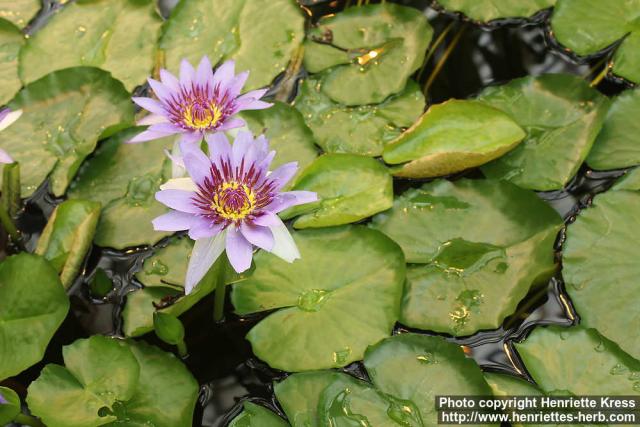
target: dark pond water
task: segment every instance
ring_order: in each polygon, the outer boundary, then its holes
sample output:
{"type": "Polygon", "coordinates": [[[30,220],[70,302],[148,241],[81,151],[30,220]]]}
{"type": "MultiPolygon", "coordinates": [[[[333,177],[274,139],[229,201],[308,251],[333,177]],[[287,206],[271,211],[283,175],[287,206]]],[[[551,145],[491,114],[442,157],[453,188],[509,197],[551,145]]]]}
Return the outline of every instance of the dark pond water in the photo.
{"type": "MultiPolygon", "coordinates": [[[[434,8],[428,0],[400,0],[396,2],[424,10],[435,30],[434,40],[444,31],[448,33],[417,77],[421,84],[425,85],[448,47],[457,36],[458,42],[436,77],[432,79],[428,95],[429,103],[438,103],[450,98],[466,98],[472,96],[488,85],[504,82],[521,76],[565,72],[593,78],[602,67],[601,57],[589,58],[581,63],[558,47],[548,35],[548,13],[542,12],[531,21],[513,20],[490,26],[480,26],[434,8]]],[[[231,313],[228,300],[225,322],[216,325],[212,319],[213,295],[210,295],[181,317],[186,327],[186,342],[191,355],[184,361],[201,385],[201,393],[194,420],[194,426],[220,427],[226,425],[241,409],[243,400],[251,399],[282,413],[273,395],[271,383],[287,374],[274,370],[254,357],[244,336],[265,314],[242,319],[231,313]]],[[[72,310],[48,348],[44,361],[7,383],[24,396],[28,384],[36,378],[45,363],[62,363],[61,346],[94,334],[121,334],[120,312],[128,292],[140,285],[134,278],[144,259],[152,253],[153,248],[135,248],[122,252],[94,247],[86,262],[84,271],[71,290],[72,310]],[[114,282],[115,289],[104,299],[92,298],[87,285],[98,268],[104,270],[114,282]]],[[[518,308],[517,312],[506,320],[501,328],[451,340],[465,346],[465,351],[487,370],[502,371],[530,379],[512,347],[512,342],[523,338],[534,326],[551,324],[570,325],[580,321],[564,289],[562,278],[558,275],[549,282],[546,288],[532,290],[518,308]]],[[[540,193],[540,197],[552,205],[570,223],[578,211],[588,205],[594,195],[607,189],[623,172],[595,172],[583,167],[569,186],[563,191],[540,193]]],[[[46,184],[30,199],[18,225],[28,238],[27,247],[32,249],[53,208],[58,201],[46,193],[46,184]]],[[[339,11],[348,1],[322,0],[299,0],[315,20],[322,15],[339,11]]],[[[626,88],[623,82],[605,79],[597,86],[604,94],[613,95],[626,88]]],[[[54,7],[47,0],[42,12],[29,28],[33,31],[43,24],[54,7]]],[[[395,188],[397,194],[422,182],[396,179],[395,188]]],[[[361,363],[354,363],[344,370],[361,378],[367,378],[361,363]]],[[[160,9],[165,16],[175,4],[175,0],[160,0],[160,9]]],[[[167,350],[173,351],[150,334],[142,338],[167,350]]],[[[481,177],[480,172],[472,170],[451,178],[468,177],[481,177]]],[[[564,235],[561,231],[557,241],[557,250],[561,246],[564,235]]],[[[397,324],[396,333],[409,330],[397,324]]]]}

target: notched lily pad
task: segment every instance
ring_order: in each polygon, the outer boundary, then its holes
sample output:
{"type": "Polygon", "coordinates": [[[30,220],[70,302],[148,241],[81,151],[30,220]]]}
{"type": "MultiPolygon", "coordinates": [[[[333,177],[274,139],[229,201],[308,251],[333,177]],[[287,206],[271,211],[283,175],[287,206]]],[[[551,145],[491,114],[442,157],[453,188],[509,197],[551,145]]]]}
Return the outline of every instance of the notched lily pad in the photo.
{"type": "Polygon", "coordinates": [[[476,101],[460,100],[451,100],[444,103],[433,106],[410,128],[384,148],[383,158],[388,164],[401,165],[393,169],[393,174],[400,177],[417,178],[425,178],[446,175],[484,164],[503,155],[519,144],[526,134],[508,115],[499,110],[476,101]]]}
{"type": "Polygon", "coordinates": [[[109,72],[123,83],[130,92],[138,85],[143,84],[153,69],[156,50],[156,43],[162,21],[156,12],[153,0],[80,0],[71,3],[56,11],[46,24],[29,38],[24,49],[20,52],[20,73],[22,80],[26,83],[32,82],[51,72],[75,66],[89,66],[101,68],[109,72]]]}
{"type": "Polygon", "coordinates": [[[386,167],[375,159],[351,154],[326,154],[318,158],[301,173],[293,185],[292,190],[302,190],[313,191],[318,194],[318,201],[295,207],[284,211],[281,215],[285,220],[300,215],[293,222],[294,228],[312,228],[323,227],[353,223],[390,208],[393,203],[393,197],[392,178],[386,167]]]}
{"type": "Polygon", "coordinates": [[[321,18],[317,25],[311,29],[305,42],[304,66],[309,72],[316,73],[326,70],[321,79],[323,92],[335,102],[345,105],[359,105],[380,103],[393,94],[401,92],[406,86],[409,76],[421,66],[433,33],[432,29],[422,11],[388,2],[384,4],[375,4],[349,8],[337,14],[321,18]]]}
{"type": "MultiPolygon", "coordinates": [[[[18,75],[18,54],[25,41],[24,36],[18,28],[8,21],[0,18],[0,105],[6,104],[15,94],[20,89],[22,85],[18,75]]],[[[0,17],[3,11],[0,9],[0,17]]],[[[2,3],[0,3],[0,8],[2,8],[2,3]]]]}
{"type": "Polygon", "coordinates": [[[178,71],[180,62],[184,57],[192,63],[198,63],[203,55],[208,55],[212,63],[225,59],[235,59],[236,69],[240,71],[250,70],[246,90],[269,85],[276,76],[285,70],[289,62],[304,38],[304,18],[301,9],[294,0],[273,0],[266,2],[259,2],[247,0],[182,0],[176,7],[165,25],[160,41],[160,48],[165,52],[167,68],[174,73],[178,71]]]}
{"type": "Polygon", "coordinates": [[[313,132],[319,144],[325,152],[342,152],[376,157],[381,155],[385,145],[402,133],[403,128],[411,126],[418,118],[424,109],[425,100],[419,86],[414,81],[409,80],[406,87],[399,93],[391,96],[379,104],[350,107],[333,102],[321,89],[321,80],[311,76],[301,83],[295,106],[303,115],[306,122],[313,132]]]}
{"type": "Polygon", "coordinates": [[[608,104],[607,100],[586,82],[577,76],[565,74],[549,74],[536,77],[526,77],[514,80],[504,85],[486,88],[477,99],[509,114],[527,133],[524,141],[512,151],[494,161],[483,166],[482,171],[491,178],[508,180],[524,188],[544,191],[561,189],[573,178],[588,154],[602,126],[608,104]]]}
{"type": "Polygon", "coordinates": [[[443,7],[450,11],[461,12],[470,18],[477,21],[484,22],[507,18],[527,18],[539,11],[553,6],[557,0],[437,0],[443,7]]]}
{"type": "Polygon", "coordinates": [[[283,419],[270,410],[248,401],[243,404],[243,411],[228,424],[229,427],[287,427],[290,425],[283,419]]]}
{"type": "Polygon", "coordinates": [[[28,23],[36,14],[42,6],[41,0],[0,0],[0,18],[8,20],[20,28],[24,28],[28,23]]]}
{"type": "Polygon", "coordinates": [[[254,273],[241,283],[234,285],[232,299],[236,312],[241,315],[275,309],[279,309],[257,324],[247,335],[255,354],[274,368],[290,371],[300,371],[345,366],[353,361],[362,359],[366,347],[389,335],[397,319],[405,272],[404,259],[397,245],[381,233],[361,226],[340,227],[294,232],[293,236],[302,258],[290,264],[262,250],[254,256],[256,267],[254,273]],[[348,322],[349,328],[342,327],[348,322]]]}
{"type": "Polygon", "coordinates": [[[21,253],[4,259],[0,265],[0,337],[0,380],[16,375],[41,360],[47,346],[53,335],[65,318],[69,309],[69,301],[55,269],[42,257],[25,253],[21,253]]]}
{"type": "Polygon", "coordinates": [[[22,109],[24,113],[18,120],[2,132],[0,147],[9,153],[21,166],[22,197],[30,196],[49,174],[51,189],[55,196],[62,196],[84,159],[95,149],[98,139],[106,137],[133,123],[133,107],[128,94],[121,83],[111,78],[109,74],[97,69],[80,67],[54,72],[27,86],[10,102],[9,107],[15,110],[22,109]]]}

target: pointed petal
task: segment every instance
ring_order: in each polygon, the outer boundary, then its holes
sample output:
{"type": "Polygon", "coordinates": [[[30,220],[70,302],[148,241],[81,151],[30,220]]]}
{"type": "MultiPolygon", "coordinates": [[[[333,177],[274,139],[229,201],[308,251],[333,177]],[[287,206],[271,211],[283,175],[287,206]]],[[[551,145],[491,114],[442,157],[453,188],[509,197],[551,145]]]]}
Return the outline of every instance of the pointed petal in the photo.
{"type": "Polygon", "coordinates": [[[147,80],[153,91],[160,100],[166,102],[171,102],[174,95],[169,88],[160,82],[149,77],[147,80]]]}
{"type": "Polygon", "coordinates": [[[214,74],[214,86],[219,84],[221,89],[224,89],[234,76],[235,65],[235,61],[231,60],[228,60],[218,67],[214,74]]]}
{"type": "Polygon", "coordinates": [[[214,237],[196,240],[191,254],[187,271],[185,282],[185,294],[190,294],[199,282],[203,278],[220,255],[224,251],[226,238],[226,233],[223,232],[214,237]]]}
{"type": "Polygon", "coordinates": [[[228,139],[224,133],[220,132],[219,133],[207,134],[205,138],[208,145],[209,151],[209,157],[219,168],[220,164],[220,160],[226,160],[231,158],[231,146],[228,139]]]}
{"type": "Polygon", "coordinates": [[[286,226],[282,221],[278,219],[279,223],[276,225],[270,227],[275,241],[274,246],[271,253],[290,263],[301,257],[300,253],[294,240],[286,226]]]}
{"type": "Polygon", "coordinates": [[[274,245],[274,239],[271,230],[267,227],[244,222],[239,226],[240,231],[246,240],[252,244],[264,250],[271,251],[274,245]]]}
{"type": "Polygon", "coordinates": [[[212,162],[200,149],[191,144],[181,144],[181,150],[184,154],[183,157],[185,168],[195,183],[199,185],[203,184],[206,178],[210,177],[211,173],[211,168],[212,162]],[[185,148],[190,147],[192,148],[185,149],[185,148]]]}
{"type": "Polygon", "coordinates": [[[218,234],[223,228],[223,224],[214,224],[209,220],[205,218],[199,217],[193,217],[191,225],[189,231],[189,237],[194,240],[205,238],[209,238],[214,236],[218,234]]]}
{"type": "Polygon", "coordinates": [[[227,93],[230,98],[236,98],[239,96],[246,81],[248,79],[249,73],[248,71],[244,71],[235,76],[229,84],[226,89],[227,93]]]}
{"type": "Polygon", "coordinates": [[[278,194],[266,208],[264,209],[273,213],[278,213],[290,207],[303,204],[314,202],[318,200],[317,194],[309,191],[291,191],[278,194]]]}
{"type": "Polygon", "coordinates": [[[253,249],[251,243],[247,241],[236,227],[234,226],[227,227],[226,248],[227,255],[230,263],[236,272],[241,273],[250,268],[251,264],[253,249]]]}
{"type": "Polygon", "coordinates": [[[189,229],[194,215],[177,211],[170,211],[170,212],[155,218],[152,222],[155,231],[180,231],[189,229]]]}
{"type": "Polygon", "coordinates": [[[171,73],[165,69],[160,69],[160,78],[162,83],[168,88],[172,91],[178,93],[180,90],[180,84],[178,79],[171,73]]]}
{"type": "Polygon", "coordinates": [[[13,158],[4,150],[2,149],[0,149],[0,163],[5,164],[9,164],[14,162],[13,158]]]}
{"type": "Polygon", "coordinates": [[[203,56],[198,66],[196,73],[196,83],[204,87],[207,86],[211,89],[213,88],[213,74],[211,62],[207,56],[203,56]]]}
{"type": "Polygon", "coordinates": [[[282,165],[273,171],[268,175],[268,179],[276,183],[276,189],[278,190],[282,188],[291,180],[298,170],[298,166],[297,162],[291,162],[282,165]]]}
{"type": "Polygon", "coordinates": [[[4,130],[20,118],[24,110],[20,109],[13,111],[7,108],[0,113],[0,131],[4,130]]]}
{"type": "Polygon", "coordinates": [[[188,191],[169,189],[167,190],[163,190],[156,192],[155,197],[158,201],[171,208],[182,212],[191,213],[198,213],[201,211],[192,202],[193,193],[188,191]]]}
{"type": "Polygon", "coordinates": [[[198,188],[194,181],[189,177],[185,177],[181,178],[176,178],[168,180],[168,181],[160,186],[160,190],[180,190],[193,192],[197,191],[198,188]]]}
{"type": "Polygon", "coordinates": [[[274,225],[278,225],[281,221],[279,217],[275,214],[267,211],[263,211],[259,216],[257,216],[253,219],[253,223],[262,226],[266,227],[270,227],[274,225]]]}
{"type": "Polygon", "coordinates": [[[152,113],[144,117],[136,122],[136,125],[141,126],[159,124],[165,123],[169,123],[169,121],[165,116],[157,114],[152,113]]]}
{"type": "Polygon", "coordinates": [[[232,149],[233,165],[235,166],[239,166],[247,151],[253,142],[253,137],[251,133],[242,131],[244,132],[239,132],[233,143],[232,149]]]}
{"type": "Polygon", "coordinates": [[[246,125],[246,123],[243,119],[237,118],[234,118],[236,117],[225,120],[224,123],[217,128],[217,131],[225,131],[231,129],[240,128],[246,125]]]}
{"type": "Polygon", "coordinates": [[[162,127],[168,124],[162,124],[158,125],[153,125],[149,127],[146,131],[144,131],[127,141],[124,142],[129,143],[136,143],[148,141],[163,138],[172,134],[179,133],[180,131],[179,129],[172,126],[172,128],[166,127],[162,127]]]}
{"type": "Polygon", "coordinates": [[[182,59],[180,66],[180,78],[179,78],[181,86],[186,87],[190,87],[195,78],[195,71],[192,65],[185,59],[182,59]]]}
{"type": "Polygon", "coordinates": [[[167,115],[166,111],[163,105],[158,101],[150,98],[140,97],[132,97],[132,101],[149,112],[160,115],[167,115]]]}

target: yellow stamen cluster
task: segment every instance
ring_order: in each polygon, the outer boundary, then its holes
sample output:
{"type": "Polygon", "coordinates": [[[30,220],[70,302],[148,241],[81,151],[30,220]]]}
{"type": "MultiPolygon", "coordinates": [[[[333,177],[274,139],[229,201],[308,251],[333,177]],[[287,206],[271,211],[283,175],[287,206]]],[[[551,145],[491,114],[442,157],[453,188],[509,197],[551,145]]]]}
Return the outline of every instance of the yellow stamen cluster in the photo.
{"type": "Polygon", "coordinates": [[[211,209],[217,212],[223,218],[227,220],[236,221],[243,219],[251,213],[255,207],[256,199],[253,190],[246,185],[236,182],[225,182],[214,194],[211,203],[211,209]]]}
{"type": "Polygon", "coordinates": [[[184,107],[183,115],[184,125],[193,129],[204,130],[213,127],[220,119],[222,115],[222,111],[217,105],[211,102],[204,107],[195,103],[189,104],[184,107]]]}

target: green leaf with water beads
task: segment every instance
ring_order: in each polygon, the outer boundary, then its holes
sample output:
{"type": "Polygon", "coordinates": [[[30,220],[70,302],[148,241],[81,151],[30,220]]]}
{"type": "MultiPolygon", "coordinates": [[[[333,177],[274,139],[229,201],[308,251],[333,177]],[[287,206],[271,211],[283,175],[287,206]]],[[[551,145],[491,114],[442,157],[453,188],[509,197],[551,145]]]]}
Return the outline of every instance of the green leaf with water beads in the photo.
{"type": "Polygon", "coordinates": [[[229,427],[287,427],[290,425],[283,419],[270,410],[248,401],[243,404],[243,411],[228,424],[229,427]]]}
{"type": "Polygon", "coordinates": [[[189,427],[198,392],[198,385],[186,368],[173,356],[146,344],[129,342],[101,336],[92,336],[91,338],[78,340],[62,349],[65,367],[53,364],[46,365],[39,378],[30,385],[27,399],[30,409],[50,427],[84,427],[123,423],[153,425],[160,427],[189,427]]]}
{"type": "Polygon", "coordinates": [[[304,190],[317,192],[319,201],[294,207],[283,212],[281,216],[286,219],[301,215],[293,221],[294,228],[315,228],[346,224],[359,221],[391,207],[393,203],[393,197],[392,178],[386,167],[375,159],[351,154],[326,154],[317,159],[303,171],[293,185],[292,190],[304,190]]]}
{"type": "Polygon", "coordinates": [[[311,29],[305,42],[304,66],[311,73],[326,71],[321,78],[321,90],[335,102],[345,105],[377,104],[385,100],[390,95],[401,92],[405,87],[409,78],[423,63],[424,56],[433,34],[433,30],[420,10],[387,2],[386,4],[375,4],[349,8],[337,14],[321,18],[317,25],[311,29]]]}
{"type": "Polygon", "coordinates": [[[640,361],[640,316],[636,315],[640,298],[640,289],[637,285],[637,278],[640,274],[640,265],[636,256],[640,251],[640,192],[619,190],[607,192],[594,198],[592,206],[581,211],[575,222],[568,226],[566,240],[563,251],[563,277],[567,285],[567,290],[584,326],[597,329],[599,333],[618,344],[627,353],[640,361]]]}
{"type": "Polygon", "coordinates": [[[22,84],[18,75],[18,54],[25,41],[24,36],[17,27],[4,19],[0,19],[0,105],[6,104],[15,94],[21,88],[22,84]]]}
{"type": "Polygon", "coordinates": [[[515,345],[527,369],[542,391],[547,394],[566,393],[577,396],[598,395],[640,395],[640,362],[621,351],[619,347],[602,337],[593,329],[587,329],[582,326],[567,328],[553,326],[544,328],[538,327],[521,343],[515,345]]]}
{"type": "Polygon", "coordinates": [[[17,415],[21,413],[21,403],[19,398],[15,391],[9,388],[0,386],[0,425],[8,425],[14,420],[17,415]]]}
{"type": "Polygon", "coordinates": [[[93,200],[102,204],[103,210],[94,241],[97,245],[119,249],[155,243],[171,233],[154,231],[150,220],[168,211],[165,207],[154,199],[154,194],[169,175],[165,170],[169,162],[163,150],[173,147],[173,141],[171,137],[145,144],[126,144],[125,142],[140,132],[142,128],[131,128],[118,134],[103,142],[92,157],[83,164],[68,194],[69,198],[93,200]]]}
{"type": "Polygon", "coordinates": [[[540,10],[554,6],[557,0],[437,0],[441,5],[449,11],[460,12],[464,14],[472,20],[483,22],[487,22],[498,19],[513,18],[526,18],[530,17],[540,10]]]}
{"type": "Polygon", "coordinates": [[[514,80],[502,86],[489,87],[482,92],[478,99],[509,114],[527,133],[524,142],[510,152],[498,159],[483,166],[482,170],[488,177],[508,180],[524,188],[546,191],[563,188],[575,174],[587,156],[601,128],[606,112],[607,100],[586,82],[577,76],[561,74],[551,74],[537,77],[526,77],[514,80]]]}
{"type": "Polygon", "coordinates": [[[446,175],[482,165],[505,154],[519,144],[526,134],[508,115],[499,110],[476,101],[462,100],[450,100],[444,103],[432,106],[420,118],[414,125],[384,148],[383,158],[388,164],[400,165],[392,170],[395,176],[413,178],[426,178],[446,175]]]}
{"type": "Polygon", "coordinates": [[[42,6],[41,0],[0,0],[0,18],[5,19],[11,22],[19,28],[24,28],[38,12],[42,6]]]}
{"type": "Polygon", "coordinates": [[[49,219],[40,237],[35,253],[44,256],[58,270],[62,284],[65,288],[69,288],[82,267],[85,258],[92,244],[93,238],[100,215],[100,203],[83,200],[67,200],[56,207],[49,219]]]}
{"type": "Polygon", "coordinates": [[[295,106],[303,115],[307,124],[312,130],[319,144],[325,152],[343,152],[371,156],[380,156],[385,144],[399,136],[403,127],[410,127],[424,110],[425,100],[420,88],[413,80],[409,80],[407,86],[399,93],[388,98],[380,104],[349,107],[334,102],[320,90],[321,84],[318,78],[310,77],[301,83],[298,95],[295,101],[295,106]]]}
{"type": "Polygon", "coordinates": [[[57,11],[42,28],[29,38],[20,55],[20,76],[25,83],[32,82],[51,72],[75,66],[92,66],[108,71],[130,91],[144,82],[153,70],[156,50],[156,44],[162,21],[156,12],[154,2],[150,0],[80,0],[69,4],[57,11]]]}
{"type": "Polygon", "coordinates": [[[69,309],[69,302],[56,271],[44,258],[26,253],[22,253],[5,259],[0,265],[0,337],[0,380],[16,375],[41,360],[47,346],[53,335],[65,318],[69,309]]]}
{"type": "Polygon", "coordinates": [[[52,73],[26,87],[8,104],[13,110],[22,109],[24,113],[18,120],[2,132],[0,147],[9,153],[21,166],[22,197],[28,197],[49,175],[52,193],[57,196],[63,195],[84,159],[95,149],[98,139],[108,136],[123,128],[131,125],[133,121],[133,107],[128,94],[121,83],[111,78],[107,72],[91,68],[72,68],[52,73]]]}
{"type": "Polygon", "coordinates": [[[269,85],[276,76],[285,70],[288,64],[304,37],[304,19],[302,11],[294,0],[271,0],[267,2],[259,2],[247,0],[182,0],[176,7],[164,27],[160,42],[160,48],[165,52],[167,68],[173,72],[178,72],[180,62],[184,57],[192,63],[198,63],[203,55],[207,55],[213,64],[224,59],[235,59],[237,71],[249,70],[250,74],[245,89],[248,90],[269,85]]]}
{"type": "Polygon", "coordinates": [[[632,0],[612,2],[603,2],[599,0],[558,0],[551,21],[551,28],[558,42],[579,55],[592,55],[602,50],[624,38],[616,49],[613,59],[613,72],[618,75],[634,82],[640,82],[640,55],[638,51],[640,47],[640,34],[637,21],[640,16],[640,0],[632,0]]]}
{"type": "MultiPolygon", "coordinates": [[[[475,361],[466,357],[461,347],[446,341],[441,337],[412,334],[401,334],[386,339],[370,347],[365,354],[364,363],[370,378],[377,389],[386,394],[392,396],[400,402],[413,403],[409,405],[399,405],[400,412],[396,414],[401,420],[416,416],[405,408],[416,408],[424,426],[438,425],[435,398],[439,395],[464,395],[471,396],[478,395],[485,396],[491,394],[491,390],[483,378],[482,372],[475,361]]],[[[416,425],[399,423],[403,425],[416,425]]]]}
{"type": "Polygon", "coordinates": [[[367,346],[389,335],[397,319],[405,272],[404,260],[400,248],[383,234],[360,226],[340,227],[294,232],[293,236],[302,258],[290,264],[265,251],[258,252],[254,258],[256,267],[254,273],[233,288],[232,301],[237,313],[242,315],[280,308],[257,324],[247,335],[255,354],[274,368],[290,371],[301,371],[344,366],[362,357],[367,346]],[[349,328],[343,327],[348,322],[349,328]]]}
{"type": "Polygon", "coordinates": [[[286,163],[296,161],[301,170],[308,166],[318,155],[318,151],[315,145],[315,141],[312,133],[305,123],[303,117],[296,109],[285,103],[276,101],[272,107],[265,109],[244,111],[239,114],[246,122],[248,127],[255,136],[263,134],[269,139],[270,149],[275,150],[277,154],[270,167],[274,169],[286,163]]]}
{"type": "Polygon", "coordinates": [[[586,160],[591,168],[600,170],[607,169],[616,169],[640,164],[640,125],[638,118],[640,111],[640,90],[623,91],[623,93],[614,99],[608,111],[601,130],[586,160]]]}

